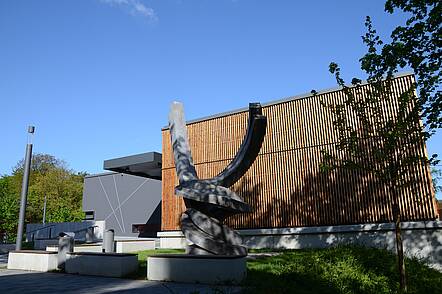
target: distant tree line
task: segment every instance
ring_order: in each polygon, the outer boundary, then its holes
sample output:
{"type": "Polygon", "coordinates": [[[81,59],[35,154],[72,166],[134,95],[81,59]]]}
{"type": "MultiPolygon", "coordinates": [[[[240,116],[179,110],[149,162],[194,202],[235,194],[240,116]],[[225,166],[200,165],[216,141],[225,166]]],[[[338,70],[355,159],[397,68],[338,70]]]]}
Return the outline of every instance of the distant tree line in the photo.
{"type": "MultiPolygon", "coordinates": [[[[47,154],[34,154],[32,160],[31,171],[28,195],[28,199],[25,222],[28,223],[41,223],[43,220],[43,209],[45,195],[47,200],[46,211],[46,222],[71,222],[80,221],[84,218],[82,210],[82,200],[83,180],[86,173],[78,173],[69,168],[65,162],[47,154]]],[[[21,159],[13,169],[11,175],[4,175],[0,176],[0,238],[6,241],[14,241],[16,236],[20,203],[20,197],[23,174],[23,169],[24,163],[21,159]]]]}

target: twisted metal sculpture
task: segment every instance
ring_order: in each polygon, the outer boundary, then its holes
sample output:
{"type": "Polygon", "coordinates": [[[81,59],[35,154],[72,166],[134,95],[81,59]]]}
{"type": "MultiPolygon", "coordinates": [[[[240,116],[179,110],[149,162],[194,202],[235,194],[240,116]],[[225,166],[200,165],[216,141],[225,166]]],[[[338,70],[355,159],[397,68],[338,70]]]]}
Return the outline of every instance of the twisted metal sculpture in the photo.
{"type": "Polygon", "coordinates": [[[267,119],[262,114],[261,104],[257,103],[249,103],[249,112],[248,129],[240,148],[233,160],[221,173],[210,179],[199,179],[194,166],[188,141],[182,104],[178,102],[172,102],[169,121],[172,145],[176,169],[180,184],[175,189],[175,193],[183,197],[187,210],[181,215],[181,228],[189,244],[186,250],[188,254],[199,255],[247,255],[247,249],[242,243],[242,239],[239,234],[223,223],[226,217],[239,213],[250,212],[251,208],[234,192],[227,188],[238,181],[250,167],[259,153],[266,131],[267,119]]]}

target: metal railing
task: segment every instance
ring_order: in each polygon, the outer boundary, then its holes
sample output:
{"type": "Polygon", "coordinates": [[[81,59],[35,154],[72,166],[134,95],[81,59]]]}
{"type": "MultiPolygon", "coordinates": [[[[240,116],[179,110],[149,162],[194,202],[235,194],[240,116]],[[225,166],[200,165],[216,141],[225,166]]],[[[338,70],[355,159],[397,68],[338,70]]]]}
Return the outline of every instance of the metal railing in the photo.
{"type": "MultiPolygon", "coordinates": [[[[52,236],[52,227],[54,227],[57,225],[53,224],[51,225],[50,225],[33,230],[29,232],[26,232],[26,235],[31,234],[31,240],[29,241],[34,241],[35,239],[35,235],[36,235],[41,231],[49,228],[48,238],[46,239],[55,239],[59,236],[58,235],[54,236],[52,236]]],[[[97,225],[94,225],[90,226],[73,231],[72,232],[76,234],[80,232],[89,230],[90,229],[95,229],[93,228],[98,227],[97,225]]],[[[93,233],[92,235],[94,235],[93,233]]]]}
{"type": "Polygon", "coordinates": [[[51,225],[46,226],[27,232],[26,231],[26,235],[31,234],[31,240],[29,241],[34,241],[35,237],[35,233],[36,234],[41,231],[49,228],[49,234],[48,232],[49,239],[51,239],[52,231],[52,227],[57,226],[53,224],[51,225]]]}

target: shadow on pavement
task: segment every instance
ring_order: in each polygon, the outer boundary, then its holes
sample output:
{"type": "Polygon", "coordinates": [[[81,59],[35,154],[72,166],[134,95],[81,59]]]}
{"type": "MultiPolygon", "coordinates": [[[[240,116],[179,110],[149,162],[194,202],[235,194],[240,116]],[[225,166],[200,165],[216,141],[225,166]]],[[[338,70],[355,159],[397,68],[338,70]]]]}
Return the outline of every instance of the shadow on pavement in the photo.
{"type": "Polygon", "coordinates": [[[32,272],[13,270],[0,270],[0,277],[1,293],[18,293],[22,294],[35,293],[101,293],[140,293],[159,294],[184,293],[188,294],[223,293],[240,293],[240,288],[236,287],[227,287],[204,285],[194,284],[168,283],[149,281],[135,280],[101,277],[72,275],[60,273],[48,273],[32,272]]]}

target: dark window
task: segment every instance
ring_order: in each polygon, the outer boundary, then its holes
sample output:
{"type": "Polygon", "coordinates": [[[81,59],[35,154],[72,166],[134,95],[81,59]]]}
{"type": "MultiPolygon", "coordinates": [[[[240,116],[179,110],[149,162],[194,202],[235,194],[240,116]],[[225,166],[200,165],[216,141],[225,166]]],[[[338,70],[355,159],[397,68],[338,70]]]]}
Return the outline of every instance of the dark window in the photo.
{"type": "Polygon", "coordinates": [[[94,220],[94,211],[85,211],[85,218],[83,219],[88,220],[94,220]]]}
{"type": "Polygon", "coordinates": [[[143,231],[144,227],[144,225],[142,224],[132,224],[132,233],[140,233],[140,231],[143,231]]]}

